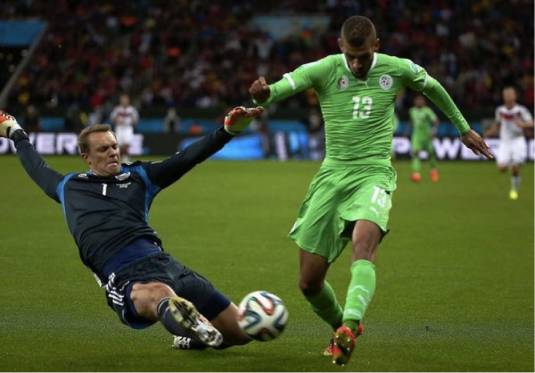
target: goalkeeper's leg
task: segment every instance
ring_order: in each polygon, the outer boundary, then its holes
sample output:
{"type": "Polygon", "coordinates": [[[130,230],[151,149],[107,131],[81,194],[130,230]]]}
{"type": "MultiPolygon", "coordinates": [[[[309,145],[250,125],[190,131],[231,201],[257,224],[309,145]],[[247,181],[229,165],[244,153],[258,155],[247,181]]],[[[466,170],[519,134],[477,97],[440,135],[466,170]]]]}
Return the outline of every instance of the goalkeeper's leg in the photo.
{"type": "MultiPolygon", "coordinates": [[[[212,347],[217,347],[223,342],[223,338],[220,332],[210,323],[205,322],[201,315],[194,305],[186,299],[176,296],[168,299],[168,307],[174,319],[180,327],[184,328],[192,337],[212,347]]],[[[161,306],[165,300],[160,303],[161,306]]]]}
{"type": "Polygon", "coordinates": [[[222,343],[223,338],[220,332],[212,325],[204,321],[203,317],[191,302],[177,295],[168,285],[158,282],[152,282],[148,283],[136,283],[131,286],[131,291],[125,293],[130,299],[136,314],[143,319],[156,321],[159,320],[166,329],[174,335],[188,336],[198,340],[209,346],[216,347],[222,343]]]}

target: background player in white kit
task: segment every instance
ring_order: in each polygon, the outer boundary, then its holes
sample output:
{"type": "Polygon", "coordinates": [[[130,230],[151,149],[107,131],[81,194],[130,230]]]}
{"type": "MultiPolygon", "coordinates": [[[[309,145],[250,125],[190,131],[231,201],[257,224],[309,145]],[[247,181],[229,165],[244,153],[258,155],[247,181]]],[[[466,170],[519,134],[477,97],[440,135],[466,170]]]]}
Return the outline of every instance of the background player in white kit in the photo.
{"type": "Polygon", "coordinates": [[[115,133],[122,157],[121,163],[129,161],[129,148],[133,139],[134,131],[134,126],[139,122],[139,114],[136,108],[130,104],[130,97],[126,94],[121,94],[119,98],[119,105],[114,108],[110,115],[110,118],[115,127],[115,133]]]}
{"type": "Polygon", "coordinates": [[[520,182],[520,171],[521,165],[525,162],[527,155],[527,146],[524,134],[524,129],[533,127],[534,123],[532,115],[526,107],[516,103],[517,97],[515,88],[509,86],[503,89],[502,94],[504,104],[498,107],[495,112],[495,121],[491,128],[485,132],[485,136],[491,136],[500,130],[500,143],[496,158],[499,172],[505,172],[510,167],[512,171],[510,198],[514,200],[518,199],[518,189],[520,182]]]}

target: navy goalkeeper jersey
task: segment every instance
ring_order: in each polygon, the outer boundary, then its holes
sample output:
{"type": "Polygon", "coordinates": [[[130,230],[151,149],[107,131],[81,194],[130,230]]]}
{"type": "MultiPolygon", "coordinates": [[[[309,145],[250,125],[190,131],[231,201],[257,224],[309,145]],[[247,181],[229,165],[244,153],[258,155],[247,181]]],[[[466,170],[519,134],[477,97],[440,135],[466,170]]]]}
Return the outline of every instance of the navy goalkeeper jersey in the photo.
{"type": "Polygon", "coordinates": [[[164,188],[176,181],[195,166],[221,149],[233,137],[221,128],[195,142],[180,152],[160,162],[135,162],[131,164],[123,164],[119,175],[104,177],[88,172],[63,175],[48,167],[44,160],[29,142],[26,135],[15,140],[18,155],[26,171],[48,196],[61,203],[68,227],[78,247],[80,256],[83,262],[104,282],[103,265],[116,253],[131,242],[141,237],[147,237],[161,245],[161,241],[154,230],[148,224],[149,209],[155,196],[164,188]]]}
{"type": "Polygon", "coordinates": [[[61,202],[69,229],[77,245],[80,249],[80,254],[84,263],[100,276],[102,266],[111,255],[132,241],[143,236],[151,236],[156,242],[160,243],[157,234],[148,224],[148,212],[153,199],[161,189],[150,180],[146,169],[151,167],[151,163],[141,162],[136,162],[130,165],[122,165],[121,173],[112,177],[103,177],[94,175],[90,172],[77,174],[75,173],[66,175],[57,187],[56,192],[61,202]]]}

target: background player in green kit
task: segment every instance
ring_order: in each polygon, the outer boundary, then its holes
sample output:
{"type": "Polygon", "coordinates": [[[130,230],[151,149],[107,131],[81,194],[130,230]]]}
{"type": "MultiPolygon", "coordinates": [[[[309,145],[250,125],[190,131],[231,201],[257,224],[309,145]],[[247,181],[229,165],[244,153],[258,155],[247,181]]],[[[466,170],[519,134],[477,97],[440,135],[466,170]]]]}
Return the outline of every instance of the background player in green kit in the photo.
{"type": "Polygon", "coordinates": [[[433,182],[437,182],[439,178],[438,170],[436,168],[437,162],[432,141],[436,134],[439,124],[438,118],[432,109],[426,105],[426,101],[423,95],[417,94],[414,100],[414,106],[409,109],[410,123],[412,127],[412,135],[411,139],[412,151],[412,164],[413,172],[410,179],[418,183],[421,179],[421,161],[420,157],[422,151],[427,151],[431,169],[430,177],[433,182]]]}
{"type": "Polygon", "coordinates": [[[293,72],[285,74],[281,80],[269,86],[262,76],[248,89],[254,101],[263,107],[312,87],[318,96],[325,122],[326,140],[326,157],[310,186],[302,204],[296,221],[289,235],[300,248],[300,289],[314,312],[335,329],[331,345],[325,352],[332,355],[333,362],[342,365],[348,363],[355,346],[355,339],[362,331],[362,320],[375,291],[376,279],[374,264],[379,243],[388,230],[387,226],[393,192],[396,187],[396,174],[390,161],[393,130],[394,102],[397,92],[405,86],[427,95],[448,117],[460,131],[463,143],[475,153],[492,158],[487,145],[469,126],[443,87],[421,67],[408,60],[377,53],[379,43],[374,26],[368,18],[354,15],[343,23],[339,43],[342,53],[328,56],[318,61],[302,65],[293,72]],[[325,280],[328,268],[350,241],[352,243],[351,276],[344,310],[340,305],[331,286],[325,280]]]}

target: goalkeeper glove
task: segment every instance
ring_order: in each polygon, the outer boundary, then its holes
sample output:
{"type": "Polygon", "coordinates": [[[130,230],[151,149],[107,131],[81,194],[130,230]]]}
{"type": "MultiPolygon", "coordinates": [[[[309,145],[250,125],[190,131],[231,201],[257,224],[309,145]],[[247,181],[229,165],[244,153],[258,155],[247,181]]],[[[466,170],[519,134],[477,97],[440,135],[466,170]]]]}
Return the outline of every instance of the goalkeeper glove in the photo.
{"type": "Polygon", "coordinates": [[[11,138],[14,132],[18,130],[22,130],[22,128],[17,122],[15,118],[7,113],[1,110],[0,111],[0,137],[2,137],[11,138]]]}
{"type": "Polygon", "coordinates": [[[232,135],[236,135],[242,132],[254,119],[262,114],[264,110],[262,107],[250,108],[246,108],[241,106],[233,109],[229,112],[225,118],[224,127],[227,132],[232,135]]]}

